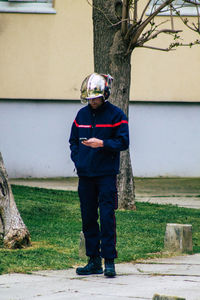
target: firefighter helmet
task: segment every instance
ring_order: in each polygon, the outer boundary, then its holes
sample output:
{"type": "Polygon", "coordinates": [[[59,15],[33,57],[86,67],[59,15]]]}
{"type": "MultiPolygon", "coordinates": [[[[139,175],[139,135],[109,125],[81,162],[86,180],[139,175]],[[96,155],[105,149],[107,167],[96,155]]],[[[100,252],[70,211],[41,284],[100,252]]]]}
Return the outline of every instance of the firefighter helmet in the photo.
{"type": "Polygon", "coordinates": [[[95,73],[93,73],[91,74],[85,78],[81,86],[81,99],[86,102],[87,100],[99,97],[102,97],[107,100],[110,95],[110,91],[113,78],[109,74],[107,75],[95,73]]]}

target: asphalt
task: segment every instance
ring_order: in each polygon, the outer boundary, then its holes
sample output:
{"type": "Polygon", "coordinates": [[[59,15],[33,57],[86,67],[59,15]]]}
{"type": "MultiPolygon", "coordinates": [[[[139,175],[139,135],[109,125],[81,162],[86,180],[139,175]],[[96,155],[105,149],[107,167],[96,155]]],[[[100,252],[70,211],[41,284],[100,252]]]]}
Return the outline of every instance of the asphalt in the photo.
{"type": "MultiPolygon", "coordinates": [[[[180,297],[187,300],[200,300],[200,254],[193,255],[182,255],[169,258],[153,259],[134,263],[116,264],[117,277],[113,278],[107,278],[103,275],[80,276],[76,275],[75,268],[66,270],[52,271],[53,270],[33,272],[30,274],[6,274],[0,276],[0,300],[65,300],[69,299],[80,300],[88,300],[92,299],[101,300],[152,300],[155,294],[180,297]]],[[[54,188],[68,190],[77,190],[77,181],[71,182],[67,186],[55,181],[35,181],[31,183],[30,180],[20,183],[19,180],[11,180],[11,184],[19,184],[49,188],[54,188]]],[[[197,201],[197,199],[184,199],[183,203],[178,199],[167,199],[172,201],[172,204],[187,207],[200,208],[198,203],[195,204],[190,200],[197,201]]],[[[137,201],[145,200],[151,202],[156,201],[162,204],[165,199],[149,197],[142,196],[137,201]]]]}

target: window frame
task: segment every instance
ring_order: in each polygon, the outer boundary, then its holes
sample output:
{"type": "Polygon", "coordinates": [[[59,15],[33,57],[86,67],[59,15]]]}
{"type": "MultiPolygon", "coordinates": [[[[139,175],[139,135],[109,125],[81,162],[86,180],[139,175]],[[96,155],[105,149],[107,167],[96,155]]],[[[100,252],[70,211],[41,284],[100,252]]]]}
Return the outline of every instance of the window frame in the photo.
{"type": "Polygon", "coordinates": [[[34,0],[10,0],[4,1],[0,0],[0,13],[23,13],[42,14],[55,14],[56,12],[55,8],[54,7],[54,0],[38,0],[38,2],[34,0]]]}
{"type": "MultiPolygon", "coordinates": [[[[198,16],[197,9],[196,7],[191,5],[187,4],[187,6],[182,6],[181,1],[182,0],[176,0],[177,4],[174,5],[174,6],[179,12],[181,16],[198,16]]],[[[154,6],[154,10],[152,10],[152,3],[150,3],[148,10],[147,9],[146,15],[150,15],[160,6],[159,4],[154,6]]],[[[159,16],[170,16],[171,14],[169,8],[168,11],[164,11],[166,10],[165,8],[163,12],[162,10],[158,15],[159,16]]],[[[172,15],[174,16],[178,15],[173,11],[172,10],[172,15]]],[[[200,15],[200,5],[198,8],[199,13],[200,15]]]]}

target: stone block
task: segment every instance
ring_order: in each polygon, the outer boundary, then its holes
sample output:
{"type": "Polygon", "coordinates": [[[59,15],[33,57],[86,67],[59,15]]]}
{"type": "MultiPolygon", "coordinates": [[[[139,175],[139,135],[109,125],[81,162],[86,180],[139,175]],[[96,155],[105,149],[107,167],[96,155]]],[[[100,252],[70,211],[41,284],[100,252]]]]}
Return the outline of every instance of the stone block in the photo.
{"type": "Polygon", "coordinates": [[[171,296],[161,295],[156,294],[154,295],[152,300],[185,300],[187,299],[183,298],[175,296],[171,296]]]}
{"type": "Polygon", "coordinates": [[[3,225],[1,217],[0,218],[0,234],[4,235],[3,234],[4,232],[3,228],[3,225]]]}
{"type": "Polygon", "coordinates": [[[3,225],[1,217],[0,218],[0,244],[3,240],[4,233],[3,226],[3,225]]]}
{"type": "Polygon", "coordinates": [[[165,238],[164,242],[166,250],[175,252],[188,253],[193,251],[192,236],[192,225],[186,224],[173,224],[169,223],[166,227],[165,238]]]}
{"type": "Polygon", "coordinates": [[[86,257],[86,253],[85,242],[85,238],[83,233],[81,230],[80,234],[80,238],[79,251],[79,257],[83,259],[87,258],[86,257]]]}

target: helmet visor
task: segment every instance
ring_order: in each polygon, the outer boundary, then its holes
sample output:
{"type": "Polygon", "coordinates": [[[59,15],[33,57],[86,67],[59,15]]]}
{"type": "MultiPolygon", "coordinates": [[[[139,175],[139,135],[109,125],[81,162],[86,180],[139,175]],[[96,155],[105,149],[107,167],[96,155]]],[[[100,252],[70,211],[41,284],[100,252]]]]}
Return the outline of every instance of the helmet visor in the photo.
{"type": "Polygon", "coordinates": [[[104,95],[105,84],[105,80],[101,75],[94,73],[85,78],[85,79],[82,84],[81,89],[81,99],[90,99],[100,97],[104,95]]]}

